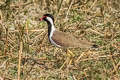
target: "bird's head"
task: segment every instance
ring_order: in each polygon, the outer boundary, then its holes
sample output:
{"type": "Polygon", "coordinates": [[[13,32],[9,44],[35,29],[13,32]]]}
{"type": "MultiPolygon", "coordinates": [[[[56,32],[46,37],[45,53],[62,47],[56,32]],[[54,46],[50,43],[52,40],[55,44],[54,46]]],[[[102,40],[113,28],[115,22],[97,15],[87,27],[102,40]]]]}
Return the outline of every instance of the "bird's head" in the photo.
{"type": "Polygon", "coordinates": [[[40,21],[45,20],[43,21],[52,22],[54,23],[54,18],[52,14],[44,14],[42,18],[40,18],[40,21]]]}

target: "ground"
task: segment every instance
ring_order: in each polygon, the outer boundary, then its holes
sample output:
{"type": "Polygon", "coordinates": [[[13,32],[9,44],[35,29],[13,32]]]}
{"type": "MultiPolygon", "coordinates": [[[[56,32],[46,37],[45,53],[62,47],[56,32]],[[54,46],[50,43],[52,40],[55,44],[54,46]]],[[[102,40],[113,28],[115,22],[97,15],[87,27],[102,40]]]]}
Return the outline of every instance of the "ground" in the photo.
{"type": "Polygon", "coordinates": [[[120,0],[5,0],[7,1],[1,0],[0,3],[0,80],[57,80],[120,80],[120,4],[120,0]],[[48,40],[47,33],[47,28],[48,30],[47,24],[43,21],[38,21],[37,18],[41,18],[45,13],[49,13],[54,15],[55,19],[55,24],[56,28],[64,32],[67,32],[73,35],[78,39],[87,40],[96,44],[99,45],[99,49],[79,49],[81,48],[73,49],[69,49],[76,55],[72,58],[69,60],[73,60],[70,65],[65,64],[61,70],[60,68],[64,62],[67,58],[66,49],[58,48],[50,44],[48,40]]]}

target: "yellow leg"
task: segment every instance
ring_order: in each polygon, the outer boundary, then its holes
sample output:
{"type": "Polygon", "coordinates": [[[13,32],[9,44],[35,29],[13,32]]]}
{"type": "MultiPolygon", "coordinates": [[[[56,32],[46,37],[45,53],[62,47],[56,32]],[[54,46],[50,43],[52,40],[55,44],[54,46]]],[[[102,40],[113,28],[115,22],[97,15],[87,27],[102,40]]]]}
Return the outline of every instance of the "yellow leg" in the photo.
{"type": "Polygon", "coordinates": [[[83,57],[84,53],[83,51],[82,53],[77,59],[75,62],[78,63],[81,58],[83,57]]]}
{"type": "Polygon", "coordinates": [[[69,68],[69,67],[72,63],[73,59],[70,59],[67,67],[69,68]]]}
{"type": "Polygon", "coordinates": [[[66,54],[67,52],[67,58],[63,64],[60,68],[61,70],[65,65],[65,64],[69,67],[71,64],[73,60],[72,58],[75,56],[68,48],[66,54]]]}
{"type": "Polygon", "coordinates": [[[66,64],[67,64],[69,60],[69,57],[67,57],[67,58],[63,64],[60,68],[60,71],[65,65],[66,64]]]}
{"type": "Polygon", "coordinates": [[[76,56],[68,49],[67,48],[67,53],[70,53],[72,57],[76,56]]]}

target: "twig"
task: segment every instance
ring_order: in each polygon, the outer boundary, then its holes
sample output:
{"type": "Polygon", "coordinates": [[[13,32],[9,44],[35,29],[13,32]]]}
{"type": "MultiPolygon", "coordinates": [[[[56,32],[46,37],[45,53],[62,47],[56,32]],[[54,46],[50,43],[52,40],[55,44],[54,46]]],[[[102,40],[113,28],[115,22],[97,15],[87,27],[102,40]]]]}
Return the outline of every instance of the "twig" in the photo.
{"type": "Polygon", "coordinates": [[[72,0],[67,12],[65,19],[66,20],[69,13],[69,12],[74,0],[72,0]]]}
{"type": "Polygon", "coordinates": [[[19,58],[18,71],[18,80],[20,80],[21,67],[21,58],[23,47],[23,43],[21,39],[20,44],[19,54],[19,58]]]}
{"type": "MultiPolygon", "coordinates": [[[[62,7],[62,5],[64,1],[65,0],[61,0],[60,6],[59,6],[56,18],[54,19],[57,20],[59,14],[62,7]]],[[[55,20],[55,22],[56,22],[56,21],[55,20]]]]}
{"type": "MultiPolygon", "coordinates": [[[[28,29],[29,30],[25,29],[23,30],[27,30],[29,32],[38,32],[45,31],[45,29],[39,29],[41,30],[36,29],[32,30],[28,29]]],[[[19,32],[19,30],[9,30],[9,32],[19,32]]]]}
{"type": "Polygon", "coordinates": [[[35,64],[35,61],[34,63],[26,74],[25,79],[23,80],[27,80],[27,78],[29,74],[33,68],[35,64]]]}

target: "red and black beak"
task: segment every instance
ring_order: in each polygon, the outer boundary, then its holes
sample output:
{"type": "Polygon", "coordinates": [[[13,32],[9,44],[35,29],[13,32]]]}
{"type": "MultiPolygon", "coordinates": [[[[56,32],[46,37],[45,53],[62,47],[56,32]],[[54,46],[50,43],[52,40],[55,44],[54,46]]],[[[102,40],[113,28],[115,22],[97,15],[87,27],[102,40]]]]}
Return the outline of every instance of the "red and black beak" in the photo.
{"type": "Polygon", "coordinates": [[[47,16],[43,16],[43,17],[39,19],[41,21],[45,19],[46,17],[47,16]]]}

